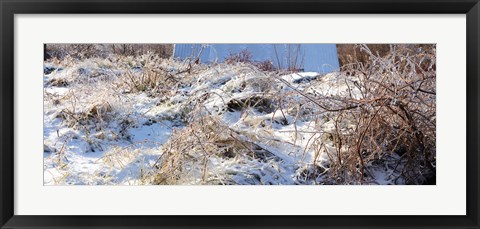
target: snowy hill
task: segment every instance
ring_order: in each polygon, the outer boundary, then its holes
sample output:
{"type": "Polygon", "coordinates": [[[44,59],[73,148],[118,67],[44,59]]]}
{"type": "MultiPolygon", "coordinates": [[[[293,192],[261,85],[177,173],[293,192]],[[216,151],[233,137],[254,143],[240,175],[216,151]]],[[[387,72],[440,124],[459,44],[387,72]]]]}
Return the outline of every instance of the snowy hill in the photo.
{"type": "MultiPolygon", "coordinates": [[[[66,184],[77,185],[97,185],[112,184],[129,185],[152,184],[401,184],[406,181],[399,179],[403,163],[396,152],[387,157],[367,163],[368,173],[361,181],[348,179],[339,180],[339,175],[333,172],[337,146],[335,136],[338,132],[334,117],[327,113],[319,111],[314,98],[324,97],[362,99],[362,91],[355,87],[358,78],[341,73],[302,72],[298,73],[264,72],[249,64],[240,63],[231,65],[223,64],[189,66],[186,62],[161,59],[146,54],[138,58],[127,57],[104,59],[94,58],[81,61],[45,62],[44,83],[44,180],[46,185],[66,184]]],[[[354,125],[345,121],[342,128],[347,129],[354,125]]]]}

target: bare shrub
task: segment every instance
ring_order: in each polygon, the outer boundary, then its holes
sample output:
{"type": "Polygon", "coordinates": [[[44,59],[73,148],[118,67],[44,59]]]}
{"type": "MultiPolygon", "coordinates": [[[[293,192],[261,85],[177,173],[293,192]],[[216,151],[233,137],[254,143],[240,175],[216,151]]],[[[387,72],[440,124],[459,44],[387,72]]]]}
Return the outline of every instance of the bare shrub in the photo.
{"type": "Polygon", "coordinates": [[[162,58],[170,58],[173,54],[173,44],[44,44],[44,60],[55,58],[61,60],[67,57],[70,57],[76,59],[82,59],[96,57],[106,58],[112,55],[133,56],[138,56],[150,53],[159,55],[162,58]]]}
{"type": "Polygon", "coordinates": [[[260,71],[269,72],[276,71],[276,69],[272,62],[273,61],[267,60],[263,61],[258,61],[253,63],[253,65],[257,67],[260,71]]]}
{"type": "Polygon", "coordinates": [[[250,51],[247,50],[249,49],[245,49],[237,53],[230,53],[230,55],[225,59],[225,63],[229,64],[244,63],[250,63],[252,62],[252,58],[253,56],[250,51]]]}
{"type": "Polygon", "coordinates": [[[102,46],[94,44],[47,44],[43,47],[47,50],[44,53],[45,56],[62,60],[67,56],[76,59],[82,59],[96,57],[104,57],[106,53],[102,50],[102,46]]]}
{"type": "Polygon", "coordinates": [[[354,80],[349,87],[350,96],[346,98],[338,96],[326,96],[314,98],[315,104],[320,108],[321,113],[330,117],[331,131],[322,134],[320,141],[330,142],[321,148],[330,157],[331,165],[330,175],[340,183],[362,183],[366,178],[371,179],[375,175],[368,170],[368,165],[379,160],[391,159],[392,154],[398,155],[396,168],[391,168],[399,174],[396,179],[402,179],[405,184],[423,184],[430,176],[435,176],[436,146],[436,91],[435,46],[421,50],[412,50],[409,46],[399,45],[394,45],[389,53],[383,57],[374,54],[367,45],[360,45],[360,50],[370,58],[369,63],[365,64],[358,62],[344,70],[350,72],[354,80]],[[353,88],[358,90],[357,96],[352,95],[353,88]]]}

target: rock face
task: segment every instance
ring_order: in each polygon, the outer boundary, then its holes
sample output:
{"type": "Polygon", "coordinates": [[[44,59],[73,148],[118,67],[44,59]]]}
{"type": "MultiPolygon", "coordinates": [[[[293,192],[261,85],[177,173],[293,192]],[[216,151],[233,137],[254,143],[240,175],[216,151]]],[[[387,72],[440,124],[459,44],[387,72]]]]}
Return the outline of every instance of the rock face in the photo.
{"type": "Polygon", "coordinates": [[[181,59],[190,59],[195,62],[198,58],[201,63],[207,63],[222,62],[230,56],[246,50],[251,54],[251,61],[270,61],[276,68],[285,69],[294,68],[298,70],[319,72],[320,73],[328,73],[339,69],[339,65],[337,52],[335,44],[176,44],[174,48],[174,58],[181,59]]]}

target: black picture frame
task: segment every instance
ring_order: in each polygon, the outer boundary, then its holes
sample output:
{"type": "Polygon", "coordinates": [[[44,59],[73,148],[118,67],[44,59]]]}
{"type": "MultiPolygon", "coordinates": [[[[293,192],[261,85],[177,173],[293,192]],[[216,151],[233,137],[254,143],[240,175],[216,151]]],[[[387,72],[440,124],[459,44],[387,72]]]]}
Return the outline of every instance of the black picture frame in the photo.
{"type": "Polygon", "coordinates": [[[0,63],[1,73],[0,79],[1,95],[0,105],[1,109],[0,138],[1,161],[0,192],[0,228],[322,228],[479,228],[479,178],[478,173],[479,159],[478,155],[479,129],[478,117],[479,105],[479,50],[480,7],[479,0],[326,0],[175,0],[96,0],[74,1],[58,0],[0,0],[1,20],[1,59],[0,63]],[[272,216],[118,216],[36,216],[14,215],[14,42],[14,14],[59,14],[129,14],[214,13],[241,13],[256,14],[260,13],[303,14],[341,13],[346,14],[380,13],[385,14],[466,14],[467,20],[467,140],[467,214],[463,216],[272,216]]]}

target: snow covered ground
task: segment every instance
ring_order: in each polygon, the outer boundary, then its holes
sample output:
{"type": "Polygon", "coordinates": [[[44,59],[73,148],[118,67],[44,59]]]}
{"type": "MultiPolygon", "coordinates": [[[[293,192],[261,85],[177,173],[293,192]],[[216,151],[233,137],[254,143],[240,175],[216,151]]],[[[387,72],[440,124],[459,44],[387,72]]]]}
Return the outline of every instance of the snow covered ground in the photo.
{"type": "MultiPolygon", "coordinates": [[[[285,74],[262,72],[247,64],[203,66],[195,66],[187,72],[185,63],[168,60],[153,59],[147,56],[142,58],[90,59],[79,61],[45,62],[44,87],[44,185],[128,185],[173,184],[201,184],[339,184],[329,176],[330,156],[323,150],[319,150],[321,144],[334,149],[333,144],[324,133],[332,132],[334,128],[332,120],[316,112],[312,104],[304,101],[297,91],[311,95],[360,97],[360,92],[354,89],[355,79],[338,73],[323,74],[312,72],[285,74]],[[152,76],[156,81],[141,88],[152,76]],[[180,159],[189,161],[181,164],[180,159]]],[[[362,184],[400,184],[398,165],[399,156],[392,152],[391,157],[368,165],[369,176],[363,180],[362,184]]]]}

